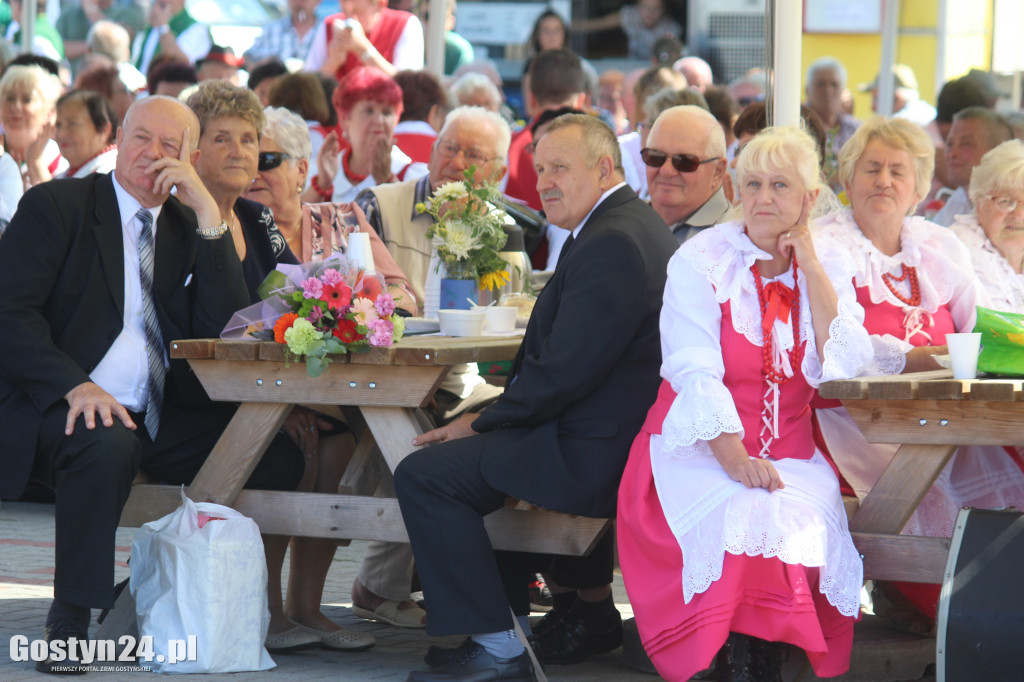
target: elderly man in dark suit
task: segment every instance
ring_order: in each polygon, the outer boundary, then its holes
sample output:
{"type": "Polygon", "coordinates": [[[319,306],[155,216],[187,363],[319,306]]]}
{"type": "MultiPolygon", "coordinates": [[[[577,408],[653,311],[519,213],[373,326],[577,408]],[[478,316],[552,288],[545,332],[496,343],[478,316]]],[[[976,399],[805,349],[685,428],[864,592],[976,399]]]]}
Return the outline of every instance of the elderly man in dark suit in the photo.
{"type": "MultiPolygon", "coordinates": [[[[134,477],[140,467],[168,482],[187,482],[194,475],[231,417],[209,401],[183,361],[168,361],[167,350],[171,339],[217,336],[231,314],[249,303],[240,261],[214,201],[193,169],[200,123],[187,107],[170,97],[151,97],[132,106],[118,135],[119,154],[113,174],[49,182],[27,191],[0,244],[0,437],[0,495],[18,497],[30,476],[53,486],[56,492],[55,596],[47,620],[47,640],[87,639],[91,608],[112,607],[114,532],[134,477]]],[[[251,487],[294,489],[303,471],[301,452],[280,436],[248,482],[251,487]]],[[[36,665],[45,672],[55,672],[49,659],[36,665]]]]}
{"type": "Polygon", "coordinates": [[[514,634],[512,615],[482,517],[500,508],[508,494],[548,509],[595,517],[614,516],[617,487],[632,440],[659,386],[660,346],[658,326],[667,262],[677,245],[663,221],[624,184],[616,136],[600,120],[584,115],[568,115],[555,120],[535,148],[538,189],[549,221],[572,231],[553,276],[538,299],[503,396],[478,415],[468,415],[417,438],[413,444],[440,443],[412,454],[396,469],[395,484],[429,607],[428,632],[434,635],[475,633],[453,652],[434,652],[432,671],[411,673],[408,680],[533,680],[534,674],[529,658],[514,634]]]}

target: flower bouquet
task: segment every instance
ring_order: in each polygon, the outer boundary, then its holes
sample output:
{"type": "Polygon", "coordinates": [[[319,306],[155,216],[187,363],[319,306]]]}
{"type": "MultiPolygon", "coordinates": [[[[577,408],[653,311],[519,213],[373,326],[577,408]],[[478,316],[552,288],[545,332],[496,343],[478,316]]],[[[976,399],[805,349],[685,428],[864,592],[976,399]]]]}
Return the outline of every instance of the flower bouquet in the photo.
{"type": "Polygon", "coordinates": [[[235,314],[222,334],[222,338],[270,340],[287,346],[286,357],[290,360],[304,355],[309,376],[320,376],[329,366],[329,355],[365,350],[372,346],[387,347],[400,340],[405,328],[404,320],[395,313],[395,302],[380,275],[366,273],[340,254],[322,262],[300,265],[279,265],[261,284],[259,291],[262,301],[235,314]]]}
{"type": "MultiPolygon", "coordinates": [[[[482,289],[496,289],[509,281],[509,264],[498,255],[508,238],[502,226],[509,218],[504,211],[495,207],[493,201],[500,198],[501,194],[494,183],[483,183],[479,186],[474,185],[474,167],[465,170],[463,181],[445,183],[436,189],[429,200],[416,206],[417,212],[430,214],[435,221],[426,233],[445,268],[448,280],[472,280],[482,289]]],[[[442,301],[446,298],[442,292],[442,301]]]]}

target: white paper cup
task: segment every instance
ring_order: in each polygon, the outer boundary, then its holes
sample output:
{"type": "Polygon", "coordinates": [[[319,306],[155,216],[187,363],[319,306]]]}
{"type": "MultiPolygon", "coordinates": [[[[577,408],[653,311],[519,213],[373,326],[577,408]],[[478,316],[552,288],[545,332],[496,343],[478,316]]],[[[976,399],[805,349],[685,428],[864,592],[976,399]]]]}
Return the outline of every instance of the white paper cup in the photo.
{"type": "Polygon", "coordinates": [[[977,365],[980,349],[981,333],[954,333],[946,335],[946,342],[948,346],[953,374],[955,379],[974,379],[977,375],[977,365]]]}
{"type": "Polygon", "coordinates": [[[438,313],[440,331],[441,335],[457,337],[473,337],[482,335],[486,317],[482,309],[473,310],[441,309],[438,313]]]}
{"type": "Polygon", "coordinates": [[[518,309],[514,306],[489,306],[484,308],[486,315],[484,331],[499,332],[510,332],[515,329],[516,319],[518,309]]]}
{"type": "Polygon", "coordinates": [[[371,274],[375,273],[375,266],[370,243],[370,238],[369,234],[358,232],[354,232],[347,236],[348,243],[346,256],[352,261],[356,262],[367,274],[371,274]]]}

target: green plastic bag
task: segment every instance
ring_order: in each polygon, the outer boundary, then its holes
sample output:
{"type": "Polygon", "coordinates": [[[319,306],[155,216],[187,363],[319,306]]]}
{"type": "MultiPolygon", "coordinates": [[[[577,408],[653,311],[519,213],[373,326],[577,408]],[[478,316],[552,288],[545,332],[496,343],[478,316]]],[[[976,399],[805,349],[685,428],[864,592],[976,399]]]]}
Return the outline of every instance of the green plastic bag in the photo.
{"type": "Polygon", "coordinates": [[[982,333],[981,342],[982,348],[978,361],[978,370],[985,373],[1012,376],[1024,376],[1024,314],[999,311],[977,306],[977,321],[973,331],[982,333]]]}

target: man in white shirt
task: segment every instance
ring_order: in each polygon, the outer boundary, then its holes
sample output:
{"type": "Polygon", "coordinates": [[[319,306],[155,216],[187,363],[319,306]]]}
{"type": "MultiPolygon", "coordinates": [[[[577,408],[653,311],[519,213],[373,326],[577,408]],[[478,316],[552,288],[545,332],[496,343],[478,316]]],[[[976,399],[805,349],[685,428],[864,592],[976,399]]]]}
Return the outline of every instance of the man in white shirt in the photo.
{"type": "MultiPolygon", "coordinates": [[[[192,479],[230,419],[231,412],[211,403],[183,360],[168,360],[168,344],[174,339],[217,336],[231,314],[249,303],[240,261],[215,203],[191,165],[198,157],[199,121],[177,100],[155,95],[132,106],[117,136],[119,153],[114,173],[44,183],[27,191],[0,244],[0,326],[0,434],[0,496],[17,498],[30,477],[53,487],[56,493],[56,530],[54,596],[44,632],[48,641],[87,640],[92,608],[113,607],[114,532],[139,468],[166,482],[180,484],[192,479]]],[[[301,451],[279,435],[248,482],[249,487],[293,489],[304,471],[301,451]]],[[[59,672],[53,666],[77,668],[76,661],[39,661],[42,672],[59,672]]]]}
{"type": "Polygon", "coordinates": [[[147,75],[152,61],[158,54],[165,55],[193,64],[208,53],[212,45],[212,41],[208,27],[195,19],[185,8],[185,0],[154,0],[150,8],[148,19],[149,25],[136,35],[132,49],[132,59],[135,67],[142,73],[147,75]]]}

